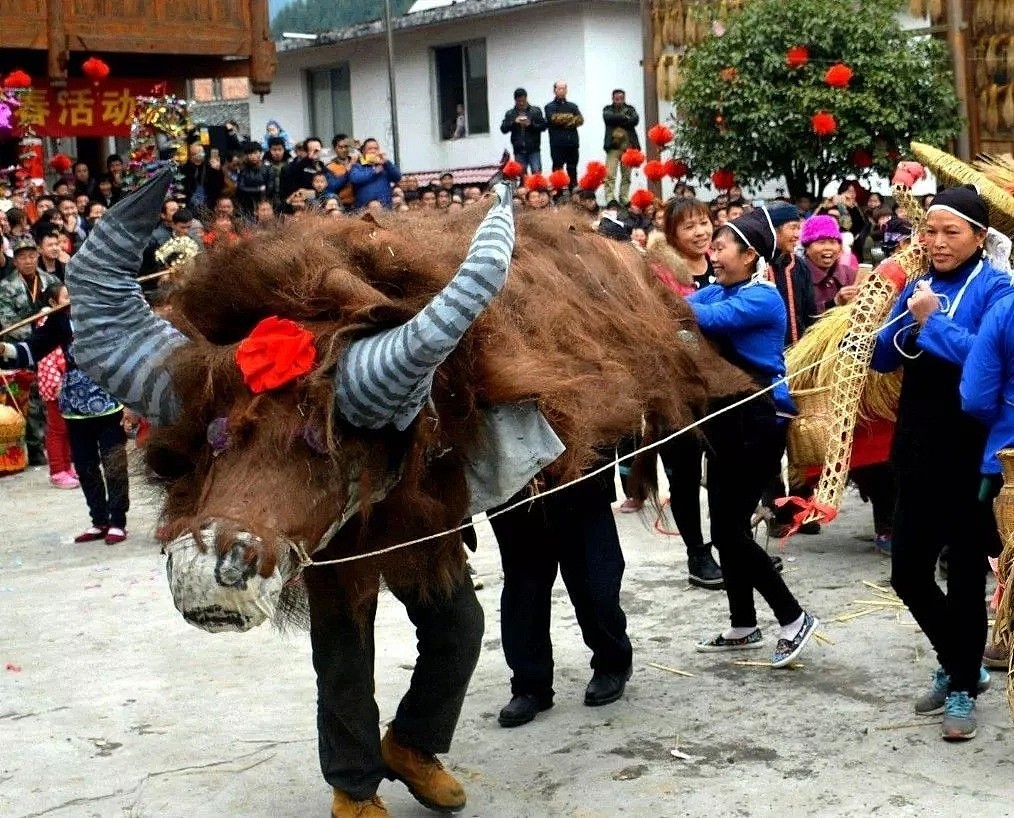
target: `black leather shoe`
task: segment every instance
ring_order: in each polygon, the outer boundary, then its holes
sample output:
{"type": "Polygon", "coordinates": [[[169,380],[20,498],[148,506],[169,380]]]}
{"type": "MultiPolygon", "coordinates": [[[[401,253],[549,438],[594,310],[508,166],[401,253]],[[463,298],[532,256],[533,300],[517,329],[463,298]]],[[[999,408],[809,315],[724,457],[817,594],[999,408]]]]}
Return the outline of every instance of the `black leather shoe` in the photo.
{"type": "Polygon", "coordinates": [[[723,576],[720,567],[713,558],[710,546],[688,548],[688,580],[691,585],[707,589],[716,590],[724,589],[723,576]]]}
{"type": "Polygon", "coordinates": [[[631,678],[632,668],[627,668],[625,672],[615,673],[595,672],[586,689],[584,701],[585,706],[601,706],[617,701],[623,694],[626,682],[631,678]]]}
{"type": "Polygon", "coordinates": [[[535,694],[523,693],[521,694],[514,694],[511,700],[499,713],[498,720],[500,726],[507,728],[520,726],[532,721],[538,713],[553,707],[552,697],[541,697],[535,694]]]}

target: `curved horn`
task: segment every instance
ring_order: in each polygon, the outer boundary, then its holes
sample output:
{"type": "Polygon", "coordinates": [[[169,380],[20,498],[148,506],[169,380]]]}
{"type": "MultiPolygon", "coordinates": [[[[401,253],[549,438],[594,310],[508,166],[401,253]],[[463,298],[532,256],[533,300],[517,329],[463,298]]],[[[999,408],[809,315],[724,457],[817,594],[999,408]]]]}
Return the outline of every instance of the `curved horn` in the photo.
{"type": "Polygon", "coordinates": [[[172,350],[186,343],[188,339],[166,321],[153,314],[136,280],[145,248],[157,223],[161,207],[173,176],[172,169],[166,168],[148,182],[114,205],[96,224],[78,252],[73,256],[67,268],[66,281],[72,301],[75,326],[74,356],[77,363],[89,376],[116,398],[156,424],[165,425],[174,421],[179,408],[168,369],[163,364],[172,350]]]}
{"type": "Polygon", "coordinates": [[[500,291],[505,283],[514,243],[513,197],[510,186],[503,182],[496,189],[497,200],[489,210],[472,241],[467,257],[452,280],[418,315],[404,325],[355,341],[347,349],[335,382],[336,408],[350,423],[367,428],[380,428],[390,423],[400,430],[407,428],[428,399],[435,370],[448,357],[467,330],[500,291]]]}

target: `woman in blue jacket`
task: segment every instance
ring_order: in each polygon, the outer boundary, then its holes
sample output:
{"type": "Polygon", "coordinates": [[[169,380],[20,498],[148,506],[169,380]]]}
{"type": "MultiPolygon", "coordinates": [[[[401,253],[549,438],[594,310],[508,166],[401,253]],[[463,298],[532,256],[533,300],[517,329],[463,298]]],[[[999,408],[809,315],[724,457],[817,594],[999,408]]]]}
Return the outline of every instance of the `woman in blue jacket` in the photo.
{"type": "MultiPolygon", "coordinates": [[[[795,413],[786,384],[781,383],[772,391],[709,420],[704,426],[712,540],[719,554],[730,611],[731,628],[695,647],[702,652],[735,650],[760,647],[762,638],[754,604],[754,590],[758,591],[774,612],[781,628],[772,661],[775,667],[787,666],[800,654],[817,627],[817,620],[802,609],[765,553],[750,535],[750,520],[769,476],[778,469],[785,438],[784,416],[795,413]]],[[[713,236],[711,260],[717,282],[687,296],[704,336],[716,343],[722,356],[752,376],[759,390],[785,377],[783,350],[787,310],[775,286],[766,280],[766,264],[776,255],[776,231],[766,210],[761,208],[724,225],[713,236]]],[[[709,414],[743,397],[739,396],[709,407],[709,414]]]]}
{"type": "Polygon", "coordinates": [[[915,702],[915,711],[923,716],[943,712],[942,737],[947,740],[970,740],[976,733],[975,696],[990,680],[980,665],[986,638],[985,585],[985,555],[998,553],[999,541],[989,507],[979,501],[979,468],[986,441],[986,427],[962,411],[958,384],[984,314],[1012,289],[1010,278],[982,258],[989,221],[987,205],[970,185],[941,191],[929,209],[922,239],[932,259],[927,275],[904,288],[890,318],[909,315],[885,327],[878,337],[872,367],[885,373],[904,366],[892,456],[897,485],[892,547],[892,584],[933,646],[939,662],[930,691],[915,702]],[[934,578],[939,551],[949,545],[947,592],[941,591],[934,578]]]}
{"type": "Polygon", "coordinates": [[[381,152],[377,139],[369,138],[362,143],[362,155],[359,161],[349,167],[349,179],[353,187],[356,209],[366,208],[373,201],[379,201],[385,209],[390,209],[392,202],[391,188],[401,180],[401,171],[381,152]]]}

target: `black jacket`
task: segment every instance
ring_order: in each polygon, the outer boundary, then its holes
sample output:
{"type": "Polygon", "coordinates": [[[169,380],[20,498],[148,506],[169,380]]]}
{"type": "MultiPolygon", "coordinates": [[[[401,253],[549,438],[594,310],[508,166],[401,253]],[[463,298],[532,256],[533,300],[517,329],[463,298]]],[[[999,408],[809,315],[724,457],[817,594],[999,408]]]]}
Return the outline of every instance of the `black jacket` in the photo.
{"type": "Polygon", "coordinates": [[[183,187],[188,207],[193,211],[203,208],[210,210],[214,207],[215,201],[222,193],[225,183],[223,170],[212,168],[206,161],[198,165],[188,161],[182,166],[181,171],[184,180],[183,187]],[[203,185],[205,201],[199,203],[194,203],[193,196],[199,185],[203,185]]]}
{"type": "Polygon", "coordinates": [[[265,164],[260,164],[254,167],[244,163],[239,172],[236,185],[237,190],[236,195],[238,206],[248,215],[252,215],[258,201],[263,198],[273,202],[276,194],[273,189],[275,180],[271,171],[265,164]]]}
{"type": "Polygon", "coordinates": [[[639,116],[635,108],[629,105],[623,105],[618,109],[611,104],[603,107],[603,118],[605,125],[605,133],[603,149],[607,152],[611,150],[632,148],[639,149],[640,145],[635,128],[639,121],[639,116]],[[613,133],[617,129],[622,129],[626,134],[626,143],[622,145],[622,139],[618,145],[613,133]]]}
{"type": "Polygon", "coordinates": [[[545,116],[548,127],[550,147],[579,147],[579,135],[577,129],[584,121],[578,106],[568,100],[558,101],[555,98],[544,106],[545,116]]]}
{"type": "Polygon", "coordinates": [[[537,106],[529,105],[521,112],[515,106],[507,110],[500,128],[503,134],[510,133],[512,147],[515,153],[522,154],[529,154],[541,151],[541,132],[546,129],[547,124],[542,112],[537,106]],[[527,114],[530,123],[526,126],[514,124],[516,119],[522,113],[527,114]]]}
{"type": "Polygon", "coordinates": [[[812,282],[807,266],[799,261],[793,254],[780,253],[772,262],[769,274],[772,278],[779,293],[786,305],[787,310],[786,333],[785,344],[789,346],[797,341],[809,326],[817,320],[818,314],[812,282]],[[791,293],[789,285],[791,280],[791,293]]]}

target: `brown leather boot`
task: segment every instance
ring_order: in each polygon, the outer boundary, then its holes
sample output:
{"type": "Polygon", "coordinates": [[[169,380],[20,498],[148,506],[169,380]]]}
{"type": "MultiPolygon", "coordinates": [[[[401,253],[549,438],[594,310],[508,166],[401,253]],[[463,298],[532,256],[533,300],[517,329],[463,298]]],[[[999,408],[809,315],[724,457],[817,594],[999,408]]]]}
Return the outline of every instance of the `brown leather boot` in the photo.
{"type": "Polygon", "coordinates": [[[333,787],[333,797],[331,813],[332,818],[390,818],[390,814],[379,796],[375,795],[370,799],[361,801],[354,800],[346,793],[333,787]]]}
{"type": "Polygon", "coordinates": [[[403,782],[418,802],[429,809],[444,813],[452,813],[460,810],[466,805],[466,795],[461,785],[443,766],[436,756],[400,744],[390,726],[382,740],[382,757],[390,772],[389,778],[403,782]]]}

